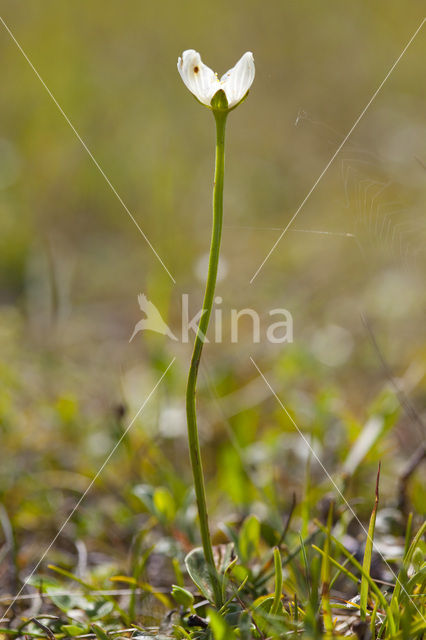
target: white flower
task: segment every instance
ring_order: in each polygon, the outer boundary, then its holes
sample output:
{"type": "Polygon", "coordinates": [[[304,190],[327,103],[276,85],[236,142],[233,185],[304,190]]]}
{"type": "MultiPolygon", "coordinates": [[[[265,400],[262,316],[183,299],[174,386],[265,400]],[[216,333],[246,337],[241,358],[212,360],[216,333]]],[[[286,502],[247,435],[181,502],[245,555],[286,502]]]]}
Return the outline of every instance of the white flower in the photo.
{"type": "Polygon", "coordinates": [[[252,84],[255,74],[254,58],[252,52],[246,52],[232,69],[228,71],[220,78],[208,67],[202,61],[199,53],[192,49],[184,51],[177,64],[178,69],[183,81],[188,88],[201,103],[209,107],[214,96],[219,90],[223,90],[226,96],[229,110],[243,100],[252,84]]]}

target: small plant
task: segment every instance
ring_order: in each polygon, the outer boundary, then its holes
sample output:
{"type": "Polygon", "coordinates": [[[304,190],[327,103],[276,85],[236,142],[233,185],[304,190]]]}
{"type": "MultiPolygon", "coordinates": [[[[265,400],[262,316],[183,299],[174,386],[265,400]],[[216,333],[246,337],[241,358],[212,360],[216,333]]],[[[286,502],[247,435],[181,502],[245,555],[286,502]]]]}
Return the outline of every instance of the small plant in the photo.
{"type": "Polygon", "coordinates": [[[213,198],[213,222],[207,279],[201,317],[196,334],[188,378],[186,397],[187,424],[190,455],[199,517],[199,521],[205,562],[207,567],[216,606],[220,608],[223,603],[223,586],[215,564],[209,528],[201,454],[198,434],[196,414],[196,390],[198,371],[212,308],[216,283],[220,249],[223,213],[223,197],[226,123],[228,114],[245,100],[254,78],[255,72],[253,56],[251,52],[246,52],[235,66],[223,75],[221,79],[209,68],[202,61],[199,53],[193,50],[186,50],[178,61],[178,69],[183,81],[199,102],[209,108],[214,115],[216,126],[216,153],[213,198]]]}
{"type": "MultiPolygon", "coordinates": [[[[18,584],[36,546],[34,540],[40,517],[56,526],[63,498],[46,500],[45,481],[37,466],[28,468],[29,450],[20,447],[31,421],[19,419],[22,393],[16,394],[17,409],[10,413],[8,398],[1,396],[2,437],[11,452],[9,474],[17,479],[15,493],[4,492],[0,509],[0,571],[4,584],[0,600],[3,605],[0,638],[85,638],[92,640],[279,640],[283,639],[424,640],[426,632],[426,524],[420,514],[423,508],[420,481],[410,479],[426,457],[424,446],[419,448],[400,475],[397,500],[389,502],[389,479],[394,472],[394,459],[385,453],[391,450],[385,438],[398,419],[401,401],[387,385],[368,410],[364,427],[345,410],[334,427],[335,406],[346,406],[314,363],[306,346],[281,355],[272,372],[290,387],[308,370],[313,390],[300,396],[308,414],[312,416],[310,449],[319,466],[308,455],[304,471],[300,451],[288,445],[287,435],[296,424],[288,410],[270,416],[266,420],[249,405],[228,424],[230,443],[217,438],[210,449],[216,468],[217,494],[226,486],[231,513],[220,524],[214,547],[210,534],[196,411],[197,377],[214,298],[222,229],[226,116],[245,99],[255,76],[253,57],[249,51],[220,80],[194,50],[185,51],[177,63],[180,76],[197,100],[212,111],[216,126],[216,158],[213,197],[213,227],[206,289],[188,377],[186,400],[188,438],[202,544],[197,547],[193,491],[182,476],[184,462],[177,460],[181,438],[151,438],[145,430],[136,430],[104,483],[97,483],[92,501],[87,501],[84,512],[74,516],[69,536],[62,528],[55,535],[54,564],[29,577],[16,598],[6,592],[18,584]],[[314,451],[317,445],[325,452],[331,442],[335,464],[332,474],[320,479],[325,467],[314,451]],[[380,458],[384,463],[374,482],[361,486],[362,477],[372,478],[380,458]],[[338,492],[331,496],[329,480],[338,492]],[[113,544],[116,548],[113,554],[105,553],[113,544]]],[[[63,396],[50,411],[64,431],[65,442],[78,443],[83,451],[91,433],[73,403],[63,401],[63,396]]],[[[142,294],[138,301],[147,318],[136,325],[134,334],[149,327],[174,339],[153,303],[142,294]]],[[[88,472],[87,454],[67,460],[78,492],[78,478],[88,472]]],[[[121,405],[108,423],[112,439],[123,432],[121,405]]],[[[224,382],[228,391],[241,382],[228,371],[224,382]]],[[[172,396],[178,398],[181,387],[171,382],[172,396]]],[[[44,422],[49,400],[43,400],[41,416],[44,422]]],[[[58,469],[51,474],[52,482],[63,479],[58,469]]],[[[180,406],[170,414],[180,423],[180,406]]],[[[12,397],[16,385],[12,375],[9,383],[12,397]]]]}

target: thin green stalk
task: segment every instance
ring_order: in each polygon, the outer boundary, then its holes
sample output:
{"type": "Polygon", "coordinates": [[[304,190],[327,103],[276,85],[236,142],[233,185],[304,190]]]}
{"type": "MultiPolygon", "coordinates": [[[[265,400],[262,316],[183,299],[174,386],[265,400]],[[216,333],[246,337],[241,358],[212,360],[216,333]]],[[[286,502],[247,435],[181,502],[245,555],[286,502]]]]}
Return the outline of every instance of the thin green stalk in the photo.
{"type": "Polygon", "coordinates": [[[208,522],[208,516],[201,455],[197,426],[195,397],[198,372],[205,337],[207,333],[213,302],[217,276],[222,226],[223,210],[224,158],[225,132],[227,112],[214,111],[216,123],[216,148],[215,171],[213,195],[213,225],[210,250],[208,273],[201,317],[196,335],[188,378],[186,394],[186,406],[189,447],[198,511],[202,543],[205,559],[209,569],[216,607],[220,608],[222,604],[222,594],[221,581],[215,566],[208,522]]]}

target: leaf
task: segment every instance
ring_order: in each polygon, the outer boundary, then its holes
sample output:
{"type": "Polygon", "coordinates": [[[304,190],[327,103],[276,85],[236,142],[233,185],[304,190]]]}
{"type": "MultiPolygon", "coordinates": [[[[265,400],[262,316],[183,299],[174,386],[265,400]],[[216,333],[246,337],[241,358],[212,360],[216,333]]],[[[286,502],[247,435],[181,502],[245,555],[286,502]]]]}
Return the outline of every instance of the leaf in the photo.
{"type": "Polygon", "coordinates": [[[239,558],[235,555],[234,548],[234,544],[232,543],[216,545],[213,547],[213,551],[214,559],[217,570],[220,574],[226,574],[239,558]]]}
{"type": "Polygon", "coordinates": [[[270,609],[270,605],[273,603],[274,597],[274,596],[270,594],[260,596],[252,603],[251,608],[254,611],[258,609],[261,609],[267,611],[268,613],[270,609]]]}
{"type": "Polygon", "coordinates": [[[176,585],[172,585],[172,596],[176,602],[176,603],[181,605],[187,609],[193,606],[194,601],[194,597],[192,593],[182,587],[176,585]]]}
{"type": "Polygon", "coordinates": [[[150,513],[154,515],[156,511],[154,505],[153,498],[154,490],[152,486],[145,484],[140,484],[142,485],[137,485],[133,488],[132,493],[140,500],[147,510],[150,513]]]}
{"type": "Polygon", "coordinates": [[[149,583],[138,581],[135,578],[127,576],[122,576],[116,575],[109,579],[113,582],[121,582],[132,585],[134,587],[138,587],[153,595],[156,599],[160,601],[166,608],[170,608],[171,604],[169,598],[164,594],[160,592],[155,590],[149,583]]]}
{"type": "Polygon", "coordinates": [[[334,627],[330,602],[330,584],[331,580],[330,561],[331,542],[330,538],[333,521],[333,513],[334,505],[332,501],[330,504],[327,521],[327,532],[324,545],[324,552],[322,555],[321,578],[322,582],[322,597],[323,617],[324,625],[327,635],[332,635],[334,627]]]}
{"type": "Polygon", "coordinates": [[[239,631],[241,640],[251,640],[252,636],[251,633],[252,624],[250,616],[248,611],[243,611],[240,617],[240,620],[238,626],[239,631]]]}
{"type": "Polygon", "coordinates": [[[66,613],[71,609],[77,609],[86,610],[91,604],[88,599],[81,595],[74,595],[70,593],[66,595],[63,594],[63,588],[55,588],[57,589],[47,588],[46,593],[55,606],[56,606],[61,610],[66,613]],[[59,590],[59,594],[55,594],[55,590],[59,590]]]}
{"type": "Polygon", "coordinates": [[[98,599],[93,602],[89,602],[87,607],[84,609],[86,613],[91,620],[100,620],[109,615],[113,611],[114,607],[114,603],[110,600],[102,600],[98,599]]]}
{"type": "Polygon", "coordinates": [[[211,629],[213,634],[214,640],[237,640],[237,636],[232,630],[223,617],[218,614],[215,610],[209,609],[208,613],[209,619],[209,625],[211,629]]]}
{"type": "Polygon", "coordinates": [[[203,549],[199,547],[189,552],[185,558],[185,564],[189,575],[194,583],[206,598],[211,601],[215,598],[211,587],[211,581],[210,572],[207,564],[205,560],[203,549]]]}
{"type": "Polygon", "coordinates": [[[138,584],[138,582],[134,577],[121,575],[117,575],[109,578],[111,582],[115,582],[126,583],[135,586],[139,585],[138,584]]]}
{"type": "Polygon", "coordinates": [[[236,581],[241,583],[243,580],[247,580],[248,578],[251,574],[250,570],[245,567],[241,565],[237,565],[232,568],[232,572],[231,573],[233,577],[236,581]]]}
{"type": "Polygon", "coordinates": [[[274,547],[274,556],[275,578],[275,589],[274,600],[271,607],[270,612],[272,615],[276,615],[278,613],[281,603],[282,594],[283,578],[281,558],[281,555],[278,547],[274,547]]]}
{"type": "Polygon", "coordinates": [[[55,572],[76,582],[82,586],[90,590],[94,588],[93,585],[90,584],[80,579],[79,577],[72,573],[62,568],[55,565],[49,564],[48,567],[51,570],[55,572]]]}
{"type": "Polygon", "coordinates": [[[172,495],[169,490],[163,487],[159,487],[155,489],[153,496],[153,503],[156,511],[160,520],[164,521],[168,523],[172,522],[175,516],[176,512],[176,506],[172,495]]]}
{"type": "Polygon", "coordinates": [[[91,628],[92,630],[95,634],[98,639],[99,640],[110,640],[110,637],[108,633],[102,629],[99,625],[93,624],[92,623],[91,628]]]}
{"type": "Polygon", "coordinates": [[[269,628],[268,622],[270,619],[270,612],[275,600],[274,596],[268,595],[257,598],[251,607],[253,614],[253,619],[256,623],[257,627],[262,631],[266,633],[269,628]]]}
{"type": "Polygon", "coordinates": [[[246,517],[243,523],[239,535],[238,546],[242,561],[245,562],[249,561],[258,549],[260,538],[260,523],[257,517],[253,515],[246,517]]]}
{"type": "Polygon", "coordinates": [[[188,633],[182,626],[178,625],[173,625],[173,628],[176,635],[177,633],[176,637],[179,640],[184,639],[191,640],[191,636],[188,633]]]}
{"type": "Polygon", "coordinates": [[[69,624],[71,625],[63,625],[62,624],[61,629],[65,634],[65,635],[73,637],[76,636],[81,635],[87,632],[87,628],[78,626],[73,624],[69,624]]]}
{"type": "Polygon", "coordinates": [[[361,578],[360,595],[360,612],[361,620],[365,620],[367,615],[368,598],[369,588],[369,582],[367,578],[370,574],[371,563],[373,548],[373,542],[376,518],[379,498],[380,462],[377,475],[375,494],[375,503],[371,514],[365,548],[363,562],[363,573],[361,578]]]}
{"type": "MultiPolygon", "coordinates": [[[[211,585],[211,578],[209,569],[205,559],[202,547],[197,547],[187,554],[185,558],[185,564],[189,575],[204,596],[211,601],[214,601],[214,594],[211,585]]],[[[226,575],[233,568],[238,558],[235,556],[233,543],[217,545],[213,546],[213,553],[216,570],[221,578],[221,582],[225,585],[226,575]]]]}

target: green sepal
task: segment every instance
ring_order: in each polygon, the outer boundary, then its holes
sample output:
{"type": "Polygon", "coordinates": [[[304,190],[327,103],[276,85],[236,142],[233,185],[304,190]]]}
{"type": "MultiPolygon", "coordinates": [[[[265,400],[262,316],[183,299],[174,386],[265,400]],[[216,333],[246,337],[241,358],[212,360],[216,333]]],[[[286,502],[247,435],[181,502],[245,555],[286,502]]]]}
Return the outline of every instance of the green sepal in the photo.
{"type": "Polygon", "coordinates": [[[211,101],[211,106],[214,111],[222,111],[228,112],[228,101],[225,92],[221,89],[216,92],[211,101]]]}

